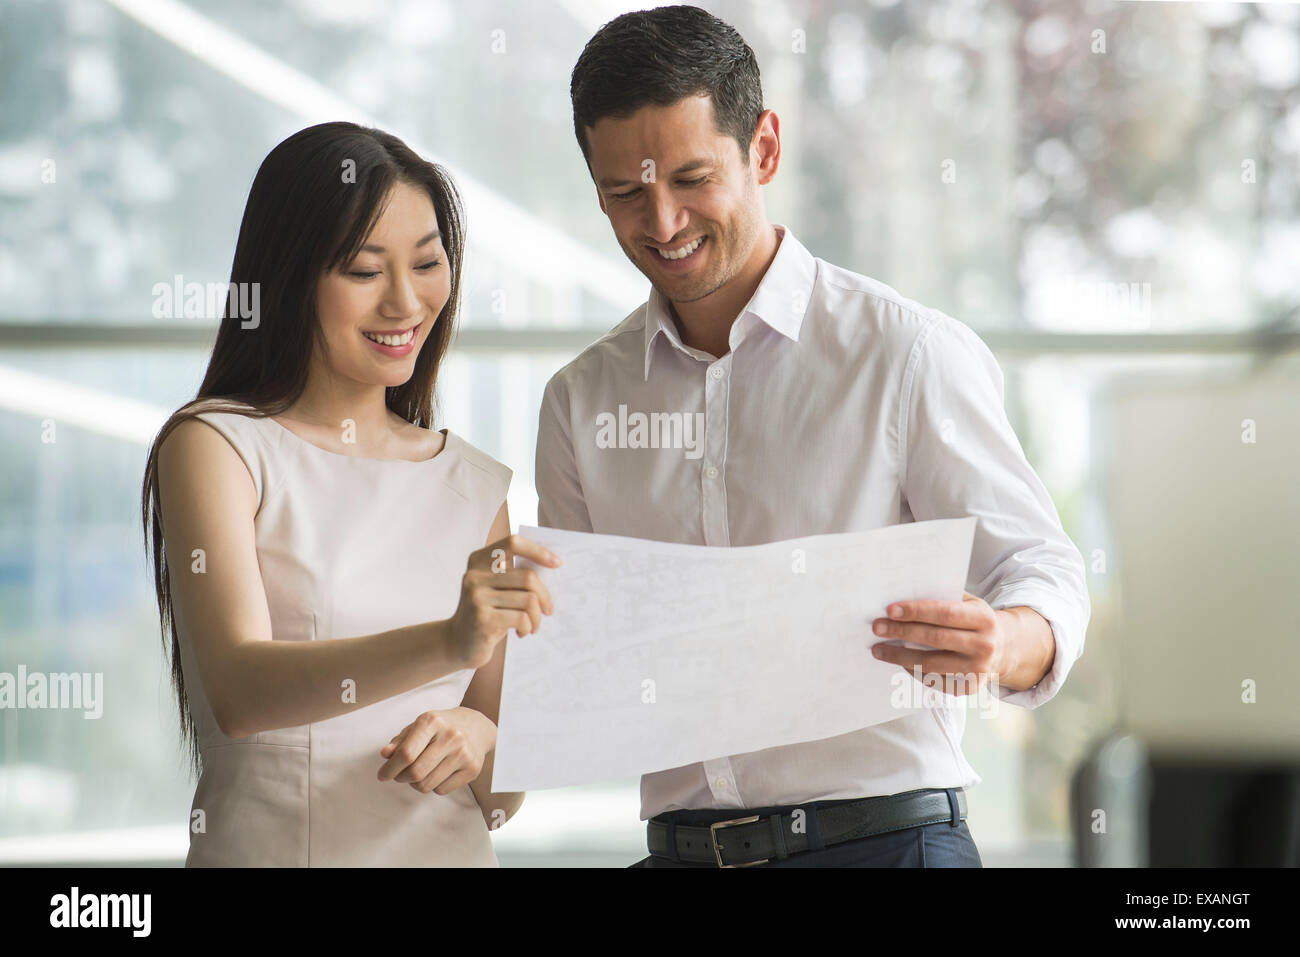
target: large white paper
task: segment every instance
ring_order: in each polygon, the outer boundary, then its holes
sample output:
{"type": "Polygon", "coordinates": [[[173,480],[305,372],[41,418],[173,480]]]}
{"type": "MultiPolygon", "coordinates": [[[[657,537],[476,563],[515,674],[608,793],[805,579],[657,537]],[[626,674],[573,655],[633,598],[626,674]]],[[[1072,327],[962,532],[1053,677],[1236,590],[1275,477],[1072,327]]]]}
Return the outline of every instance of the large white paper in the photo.
{"type": "Polygon", "coordinates": [[[869,647],[880,640],[870,628],[893,600],[960,600],[967,577],[976,519],[969,517],[895,525],[867,532],[824,535],[747,547],[705,547],[541,528],[522,527],[519,532],[555,551],[564,563],[558,570],[534,565],[553,597],[556,609],[534,636],[508,636],[492,788],[499,792],[559,787],[647,773],[719,757],[834,736],[905,716],[919,706],[918,695],[893,693],[901,681],[916,683],[901,667],[874,659],[869,647]]]}

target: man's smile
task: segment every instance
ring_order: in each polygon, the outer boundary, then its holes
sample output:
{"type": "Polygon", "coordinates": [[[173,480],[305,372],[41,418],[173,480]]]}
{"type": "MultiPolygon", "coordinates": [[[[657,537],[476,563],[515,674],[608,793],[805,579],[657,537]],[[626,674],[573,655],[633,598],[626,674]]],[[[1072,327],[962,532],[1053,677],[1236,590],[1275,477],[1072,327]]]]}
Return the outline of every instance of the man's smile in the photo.
{"type": "Polygon", "coordinates": [[[707,237],[702,235],[695,239],[672,248],[667,248],[646,244],[646,248],[656,253],[662,267],[674,271],[683,270],[692,267],[700,257],[700,249],[707,244],[707,237]]]}

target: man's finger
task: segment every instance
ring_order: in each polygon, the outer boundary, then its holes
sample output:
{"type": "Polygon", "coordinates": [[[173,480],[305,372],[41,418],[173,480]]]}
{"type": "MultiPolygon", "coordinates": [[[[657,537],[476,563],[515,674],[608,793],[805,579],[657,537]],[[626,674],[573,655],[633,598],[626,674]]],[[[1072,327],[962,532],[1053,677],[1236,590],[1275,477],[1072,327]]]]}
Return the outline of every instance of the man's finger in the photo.
{"type": "Polygon", "coordinates": [[[891,603],[886,610],[890,620],[904,622],[922,622],[960,629],[975,630],[987,623],[987,616],[977,598],[974,602],[966,601],[915,600],[891,603]]]}
{"type": "Polygon", "coordinates": [[[977,692],[978,688],[993,677],[992,673],[979,671],[967,657],[945,652],[921,652],[896,646],[878,645],[873,647],[873,651],[879,659],[901,666],[909,675],[916,677],[918,667],[922,683],[932,687],[935,681],[941,680],[946,691],[951,694],[972,694],[977,692]]]}
{"type": "Polygon", "coordinates": [[[981,639],[979,632],[949,628],[914,622],[886,622],[882,620],[873,627],[873,633],[878,637],[894,641],[907,642],[924,645],[928,648],[942,649],[963,654],[978,654],[980,649],[977,644],[981,639]]]}

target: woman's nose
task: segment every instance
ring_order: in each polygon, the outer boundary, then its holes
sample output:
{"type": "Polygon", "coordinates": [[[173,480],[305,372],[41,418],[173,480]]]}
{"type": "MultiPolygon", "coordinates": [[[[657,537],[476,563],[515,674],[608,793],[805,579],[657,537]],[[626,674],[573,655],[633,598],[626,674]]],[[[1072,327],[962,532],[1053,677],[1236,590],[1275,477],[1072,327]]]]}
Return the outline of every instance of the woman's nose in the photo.
{"type": "Polygon", "coordinates": [[[411,280],[404,276],[399,276],[389,283],[383,301],[381,310],[386,317],[397,319],[404,319],[414,315],[419,311],[420,303],[411,280]]]}

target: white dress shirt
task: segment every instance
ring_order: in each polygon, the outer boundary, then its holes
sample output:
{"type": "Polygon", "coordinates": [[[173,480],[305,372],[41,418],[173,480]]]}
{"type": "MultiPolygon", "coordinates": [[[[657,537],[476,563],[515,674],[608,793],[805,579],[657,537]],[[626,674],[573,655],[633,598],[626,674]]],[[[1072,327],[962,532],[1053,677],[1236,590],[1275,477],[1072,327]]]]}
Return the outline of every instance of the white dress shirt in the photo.
{"type": "MultiPolygon", "coordinates": [[[[868,530],[899,523],[975,515],[978,519],[966,588],[996,609],[1028,605],[1051,623],[1056,647],[1052,670],[1031,690],[998,689],[1000,700],[1033,709],[1053,697],[1082,650],[1091,609],[1081,555],[1062,529],[1053,501],[1029,464],[1003,409],[1003,374],[985,344],[963,323],[902,296],[886,285],[814,258],[787,228],[777,226],[780,247],[754,295],[729,332],[730,351],[719,359],[683,344],[664,298],[658,292],[549,380],[541,407],[536,466],[540,526],[711,546],[745,546],[820,534],[868,530]],[[693,444],[691,431],[655,432],[652,448],[643,431],[607,427],[624,416],[635,426],[635,413],[694,413],[705,434],[693,444]]],[[[915,789],[969,787],[981,780],[960,750],[970,698],[943,698],[941,705],[838,737],[719,758],[642,776],[642,820],[671,809],[749,808],[891,794],[915,789]]],[[[864,623],[863,642],[879,641],[864,623]]]]}

